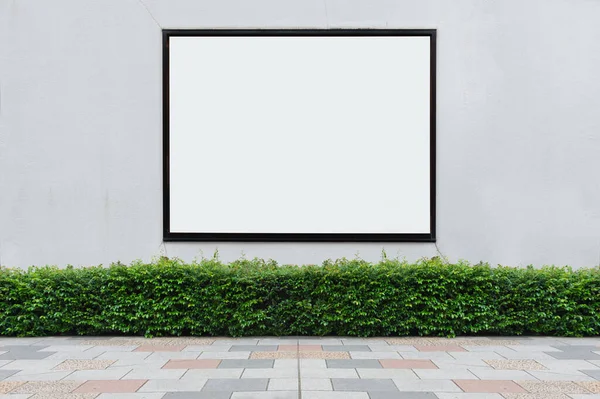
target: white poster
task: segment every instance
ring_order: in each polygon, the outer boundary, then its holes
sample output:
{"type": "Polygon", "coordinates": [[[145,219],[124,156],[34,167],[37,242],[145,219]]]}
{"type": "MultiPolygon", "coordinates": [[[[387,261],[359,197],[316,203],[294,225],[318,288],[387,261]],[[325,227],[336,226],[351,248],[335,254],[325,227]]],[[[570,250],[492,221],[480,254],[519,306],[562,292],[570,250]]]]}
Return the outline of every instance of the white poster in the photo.
{"type": "Polygon", "coordinates": [[[242,240],[377,241],[432,241],[434,237],[434,136],[434,47],[435,32],[369,31],[359,35],[354,31],[322,31],[318,33],[253,31],[219,34],[214,31],[165,31],[165,239],[204,240],[238,239],[242,240]]]}

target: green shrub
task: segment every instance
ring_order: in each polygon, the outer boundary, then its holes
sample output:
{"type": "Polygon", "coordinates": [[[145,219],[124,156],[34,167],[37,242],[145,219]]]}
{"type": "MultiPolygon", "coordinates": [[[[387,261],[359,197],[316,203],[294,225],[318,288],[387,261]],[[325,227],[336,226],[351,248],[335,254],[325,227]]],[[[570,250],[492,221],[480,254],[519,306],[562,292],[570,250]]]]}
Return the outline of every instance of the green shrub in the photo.
{"type": "Polygon", "coordinates": [[[118,334],[157,336],[168,335],[272,335],[276,336],[293,335],[385,336],[420,335],[448,336],[485,334],[508,335],[537,334],[569,336],[596,335],[600,333],[600,268],[574,270],[559,267],[527,268],[491,267],[485,264],[471,265],[465,263],[447,264],[438,259],[423,260],[413,264],[385,258],[375,264],[360,260],[325,261],[321,266],[280,266],[271,261],[241,260],[225,264],[216,259],[207,259],[189,264],[173,259],[162,258],[150,264],[136,262],[129,266],[114,264],[109,267],[72,268],[34,267],[28,271],[0,268],[0,335],[15,336],[118,334]]]}

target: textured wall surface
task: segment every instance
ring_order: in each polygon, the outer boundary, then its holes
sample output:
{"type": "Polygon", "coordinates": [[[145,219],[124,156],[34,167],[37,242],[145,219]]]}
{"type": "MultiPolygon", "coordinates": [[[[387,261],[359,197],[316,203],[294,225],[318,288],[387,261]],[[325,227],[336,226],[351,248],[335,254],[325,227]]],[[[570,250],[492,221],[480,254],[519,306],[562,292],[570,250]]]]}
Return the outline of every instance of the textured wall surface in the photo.
{"type": "MultiPolygon", "coordinates": [[[[373,27],[438,29],[438,180],[437,223],[439,251],[450,258],[516,265],[569,264],[576,267],[598,265],[600,258],[600,2],[593,0],[459,0],[393,0],[143,0],[0,0],[0,261],[3,265],[24,267],[33,264],[83,265],[145,259],[164,253],[189,260],[202,252],[210,256],[217,246],[224,260],[258,256],[291,263],[308,263],[357,254],[370,261],[379,258],[382,244],[327,243],[162,243],[161,96],[161,28],[265,27],[373,27]]],[[[385,244],[387,254],[412,259],[437,254],[434,244],[385,244]]]]}

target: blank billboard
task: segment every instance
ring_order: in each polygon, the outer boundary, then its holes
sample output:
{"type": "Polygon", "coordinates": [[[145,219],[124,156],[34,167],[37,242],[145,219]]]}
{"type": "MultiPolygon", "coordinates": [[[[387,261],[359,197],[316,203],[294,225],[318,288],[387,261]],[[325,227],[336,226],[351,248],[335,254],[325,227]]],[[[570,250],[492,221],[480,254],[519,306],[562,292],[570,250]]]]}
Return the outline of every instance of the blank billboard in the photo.
{"type": "Polygon", "coordinates": [[[164,30],[163,34],[164,50],[164,236],[165,240],[222,241],[433,241],[435,237],[435,30],[164,30]]]}

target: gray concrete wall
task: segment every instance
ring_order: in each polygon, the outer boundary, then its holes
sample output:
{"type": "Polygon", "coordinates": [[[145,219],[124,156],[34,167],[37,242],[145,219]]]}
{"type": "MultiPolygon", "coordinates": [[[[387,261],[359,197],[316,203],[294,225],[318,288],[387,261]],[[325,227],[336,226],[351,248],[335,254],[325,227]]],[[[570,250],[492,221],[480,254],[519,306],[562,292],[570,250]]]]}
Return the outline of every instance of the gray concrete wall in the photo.
{"type": "MultiPolygon", "coordinates": [[[[0,0],[0,261],[3,265],[23,267],[33,264],[84,265],[145,259],[161,254],[191,259],[202,251],[209,256],[217,247],[226,261],[243,254],[296,263],[319,262],[327,258],[360,256],[371,261],[379,257],[383,244],[194,243],[162,243],[161,154],[161,28],[266,27],[374,27],[438,29],[438,247],[448,258],[516,265],[569,264],[576,267],[598,265],[600,258],[600,7],[597,0],[418,0],[143,0],[0,0]]],[[[399,244],[385,244],[388,253],[413,259],[437,254],[433,244],[399,244]]]]}

